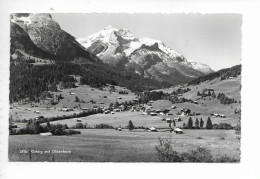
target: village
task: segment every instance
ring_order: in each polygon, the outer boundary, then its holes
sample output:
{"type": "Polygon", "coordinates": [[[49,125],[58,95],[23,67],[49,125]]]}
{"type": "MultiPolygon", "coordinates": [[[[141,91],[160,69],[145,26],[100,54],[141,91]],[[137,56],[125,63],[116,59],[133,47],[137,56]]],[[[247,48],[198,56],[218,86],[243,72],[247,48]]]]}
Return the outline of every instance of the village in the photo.
{"type": "MultiPolygon", "coordinates": [[[[107,156],[110,156],[111,161],[127,160],[119,158],[125,156],[130,156],[129,161],[138,161],[140,160],[127,153],[129,146],[124,144],[126,140],[130,143],[138,157],[139,149],[147,149],[146,153],[141,152],[143,156],[142,161],[156,161],[156,155],[150,145],[156,145],[158,138],[172,138],[176,140],[177,150],[183,150],[183,146],[187,145],[192,146],[199,143],[203,146],[206,145],[218,145],[212,148],[214,154],[220,154],[223,150],[232,152],[232,157],[239,158],[240,151],[234,152],[235,148],[239,148],[239,138],[234,130],[237,125],[241,114],[240,101],[240,94],[233,91],[240,90],[239,82],[240,77],[215,82],[209,81],[193,86],[177,86],[173,88],[159,90],[136,94],[122,87],[109,85],[99,89],[90,87],[85,85],[74,88],[66,89],[61,89],[60,92],[53,92],[45,95],[45,98],[35,102],[21,102],[10,105],[10,127],[15,135],[11,135],[10,141],[11,151],[13,155],[22,143],[29,147],[31,143],[23,142],[26,137],[26,141],[37,140],[43,144],[47,142],[53,141],[55,147],[62,149],[67,145],[67,150],[71,150],[77,153],[86,149],[79,147],[69,147],[67,140],[68,140],[76,145],[80,145],[75,141],[83,140],[90,146],[95,145],[96,142],[106,142],[94,150],[90,147],[87,151],[91,153],[94,161],[107,161],[107,156]],[[39,123],[45,129],[36,135],[17,135],[15,131],[24,131],[29,121],[39,123]],[[104,152],[104,157],[99,158],[95,150],[104,152]],[[18,137],[22,140],[18,142],[17,139],[14,147],[12,140],[18,137]],[[227,88],[223,88],[224,83],[233,84],[227,88]],[[107,144],[111,149],[110,153],[105,151],[107,144]],[[60,136],[65,134],[67,137],[61,140],[60,136]],[[121,141],[115,146],[111,145],[116,141],[121,141]],[[112,150],[118,151],[118,155],[113,154],[112,150]],[[220,102],[223,97],[222,101],[229,101],[229,104],[220,102]],[[44,130],[49,126],[54,130],[44,130]],[[232,93],[227,100],[223,98],[232,93]],[[229,142],[230,146],[222,145],[229,142]],[[73,142],[70,137],[73,133],[73,142]],[[120,147],[120,152],[115,147],[120,147]],[[89,141],[95,140],[94,144],[89,141]],[[149,159],[148,155],[154,156],[149,159]]],[[[73,156],[74,161],[83,160],[73,156]]],[[[49,160],[50,156],[46,159],[36,158],[39,160],[49,160]]],[[[65,158],[59,158],[60,161],[68,159],[65,158]]],[[[88,159],[89,154],[84,154],[88,159]]]]}

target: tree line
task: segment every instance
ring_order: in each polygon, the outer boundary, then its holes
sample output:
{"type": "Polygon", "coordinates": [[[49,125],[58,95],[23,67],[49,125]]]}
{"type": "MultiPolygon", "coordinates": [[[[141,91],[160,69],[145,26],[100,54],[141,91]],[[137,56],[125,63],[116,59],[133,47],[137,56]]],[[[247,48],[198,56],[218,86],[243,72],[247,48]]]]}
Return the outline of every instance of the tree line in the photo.
{"type": "Polygon", "coordinates": [[[97,88],[109,84],[123,86],[135,92],[140,92],[145,90],[149,90],[166,87],[170,87],[170,84],[165,82],[159,82],[155,80],[145,78],[136,74],[116,69],[111,66],[106,66],[102,64],[79,64],[68,62],[61,61],[54,64],[39,65],[35,66],[24,62],[17,63],[11,62],[10,67],[10,91],[9,98],[10,102],[16,102],[23,99],[27,98],[31,101],[37,100],[43,91],[57,90],[56,86],[61,82],[63,88],[71,88],[75,86],[76,79],[71,75],[77,75],[81,76],[80,83],[92,86],[97,88]]]}

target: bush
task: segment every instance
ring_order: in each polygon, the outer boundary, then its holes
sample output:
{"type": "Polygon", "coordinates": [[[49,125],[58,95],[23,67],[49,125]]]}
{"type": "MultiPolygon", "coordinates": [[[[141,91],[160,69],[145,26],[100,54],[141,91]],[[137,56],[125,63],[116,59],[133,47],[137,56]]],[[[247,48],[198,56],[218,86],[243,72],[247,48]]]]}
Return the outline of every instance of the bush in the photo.
{"type": "Polygon", "coordinates": [[[174,151],[173,152],[172,145],[172,144],[170,140],[168,139],[164,140],[160,138],[159,139],[159,145],[155,147],[156,151],[157,151],[158,157],[161,162],[182,162],[183,160],[183,159],[179,154],[178,152],[174,151]]]}
{"type": "Polygon", "coordinates": [[[100,123],[102,124],[96,125],[95,124],[95,128],[98,129],[113,129],[113,126],[109,126],[111,125],[100,123]]]}
{"type": "Polygon", "coordinates": [[[83,129],[84,128],[82,123],[77,123],[75,126],[76,129],[83,129]]]}
{"type": "Polygon", "coordinates": [[[175,151],[173,149],[172,143],[170,139],[163,139],[159,138],[159,143],[155,148],[156,151],[159,159],[162,162],[223,162],[221,163],[230,162],[238,162],[238,160],[227,156],[226,155],[222,156],[219,156],[215,158],[214,159],[212,153],[211,155],[211,150],[207,149],[208,148],[198,146],[196,149],[192,149],[182,153],[175,151]]]}
{"type": "Polygon", "coordinates": [[[221,156],[219,156],[221,157],[216,158],[215,162],[222,163],[239,162],[240,161],[234,158],[228,157],[227,155],[221,156]]]}
{"type": "Polygon", "coordinates": [[[213,162],[213,157],[210,150],[206,148],[201,147],[197,147],[195,150],[189,150],[188,152],[184,152],[182,155],[184,159],[184,161],[191,162],[213,162]]]}
{"type": "Polygon", "coordinates": [[[82,134],[80,133],[82,132],[73,130],[69,129],[71,130],[66,130],[65,133],[67,135],[78,134],[82,134]]]}

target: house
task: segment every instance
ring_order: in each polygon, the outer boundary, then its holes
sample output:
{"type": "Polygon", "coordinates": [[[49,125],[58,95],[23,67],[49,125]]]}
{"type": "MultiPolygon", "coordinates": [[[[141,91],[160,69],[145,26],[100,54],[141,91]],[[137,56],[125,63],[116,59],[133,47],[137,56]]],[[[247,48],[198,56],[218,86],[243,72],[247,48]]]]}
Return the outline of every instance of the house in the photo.
{"type": "Polygon", "coordinates": [[[170,118],[166,118],[166,122],[169,123],[173,122],[172,121],[170,118]]]}
{"type": "Polygon", "coordinates": [[[106,110],[105,112],[104,110],[104,114],[109,114],[110,112],[110,110],[106,110]]]}
{"type": "Polygon", "coordinates": [[[163,118],[162,121],[166,121],[166,118],[163,118]]]}
{"type": "Polygon", "coordinates": [[[115,109],[112,111],[117,112],[121,112],[121,109],[115,109]]]}
{"type": "Polygon", "coordinates": [[[181,118],[174,118],[174,119],[176,122],[179,121],[177,122],[181,121],[181,118]]]}
{"type": "Polygon", "coordinates": [[[122,131],[122,128],[119,127],[114,130],[122,131]]]}
{"type": "Polygon", "coordinates": [[[152,132],[157,132],[157,129],[154,127],[150,127],[148,130],[152,132]]]}
{"type": "Polygon", "coordinates": [[[174,131],[176,134],[183,134],[183,131],[179,128],[175,128],[174,131]]]}
{"type": "Polygon", "coordinates": [[[77,119],[77,122],[82,122],[81,119],[77,119]]]}
{"type": "Polygon", "coordinates": [[[162,112],[160,112],[160,115],[164,115],[164,113],[162,112]]]}
{"type": "Polygon", "coordinates": [[[71,92],[68,93],[71,95],[75,95],[75,93],[71,92]]]}
{"type": "Polygon", "coordinates": [[[168,115],[173,115],[173,113],[168,113],[165,115],[170,116],[168,115]]]}
{"type": "Polygon", "coordinates": [[[218,115],[222,118],[226,118],[226,116],[222,114],[218,115]]]}
{"type": "Polygon", "coordinates": [[[118,99],[122,99],[122,97],[118,97],[118,99]]]}
{"type": "Polygon", "coordinates": [[[110,114],[116,114],[114,112],[110,112],[110,114]]]}
{"type": "Polygon", "coordinates": [[[211,116],[218,117],[220,117],[220,115],[216,113],[212,113],[214,114],[211,114],[211,116]]]}
{"type": "Polygon", "coordinates": [[[141,113],[144,115],[148,115],[148,113],[146,112],[141,113]]]}
{"type": "Polygon", "coordinates": [[[151,112],[150,115],[153,116],[157,116],[157,113],[151,112]]]}
{"type": "Polygon", "coordinates": [[[176,109],[177,107],[176,106],[172,106],[171,109],[176,109]]]}
{"type": "Polygon", "coordinates": [[[182,112],[186,113],[186,114],[191,112],[191,110],[187,108],[185,108],[181,110],[182,112]]]}
{"type": "Polygon", "coordinates": [[[34,113],[39,113],[37,114],[41,113],[38,111],[34,111],[34,113]]]}
{"type": "Polygon", "coordinates": [[[82,110],[87,110],[87,108],[82,108],[82,110]]]}
{"type": "Polygon", "coordinates": [[[61,112],[62,111],[68,112],[70,110],[66,108],[62,108],[61,112]]]}
{"type": "Polygon", "coordinates": [[[53,134],[51,132],[47,132],[45,133],[40,133],[40,135],[45,136],[51,136],[53,134]]]}
{"type": "Polygon", "coordinates": [[[193,101],[194,104],[198,104],[198,101],[193,101]]]}

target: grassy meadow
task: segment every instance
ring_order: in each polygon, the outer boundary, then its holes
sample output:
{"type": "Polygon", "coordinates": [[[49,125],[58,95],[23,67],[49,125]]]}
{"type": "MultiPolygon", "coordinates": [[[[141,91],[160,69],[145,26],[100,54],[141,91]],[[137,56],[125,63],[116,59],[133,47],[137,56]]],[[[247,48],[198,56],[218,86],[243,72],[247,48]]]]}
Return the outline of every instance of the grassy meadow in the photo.
{"type": "Polygon", "coordinates": [[[49,150],[60,150],[71,151],[71,154],[54,154],[54,161],[59,162],[71,161],[72,162],[154,162],[159,162],[155,149],[155,147],[158,143],[158,137],[171,139],[175,150],[181,152],[200,146],[209,148],[215,157],[220,156],[227,155],[238,160],[240,159],[240,142],[236,138],[234,130],[184,130],[184,134],[181,135],[168,132],[145,132],[142,130],[138,130],[131,132],[127,130],[119,131],[111,129],[81,129],[81,135],[65,136],[51,136],[27,135],[9,136],[9,160],[12,161],[53,161],[53,154],[40,154],[32,153],[30,159],[29,154],[19,153],[19,150],[38,150],[42,151],[49,150]]]}

